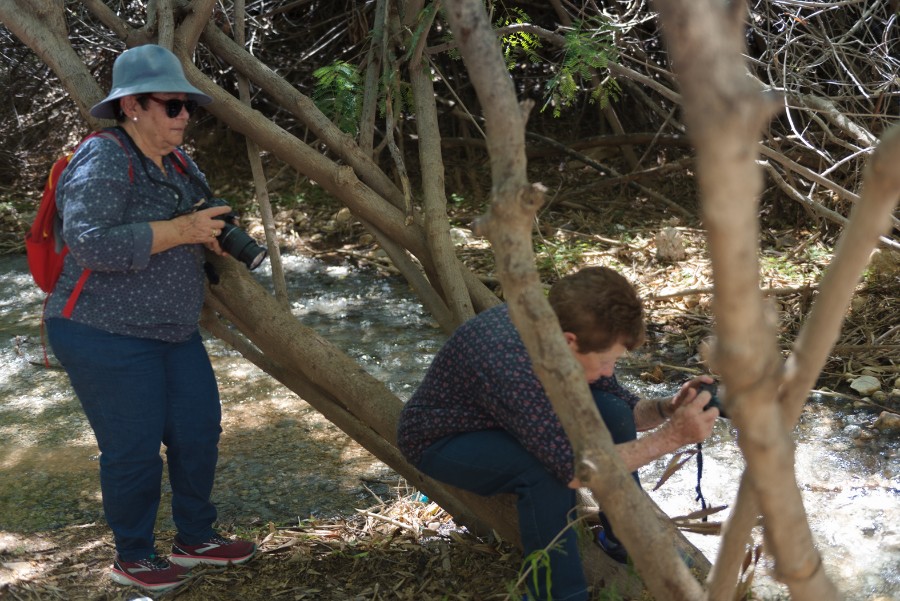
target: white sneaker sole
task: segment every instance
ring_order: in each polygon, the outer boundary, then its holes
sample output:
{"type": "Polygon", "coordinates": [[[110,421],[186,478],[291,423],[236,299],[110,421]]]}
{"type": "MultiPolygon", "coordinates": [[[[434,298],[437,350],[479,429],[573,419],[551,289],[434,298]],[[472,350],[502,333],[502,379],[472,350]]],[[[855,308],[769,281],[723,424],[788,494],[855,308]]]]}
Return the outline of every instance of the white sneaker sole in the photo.
{"type": "Polygon", "coordinates": [[[198,565],[207,565],[223,567],[230,565],[237,565],[245,563],[251,559],[255,554],[255,552],[243,557],[228,559],[208,558],[196,556],[181,556],[173,554],[168,557],[169,562],[185,567],[191,568],[198,565]]]}
{"type": "Polygon", "coordinates": [[[118,571],[114,570],[108,574],[111,580],[118,584],[139,587],[143,589],[156,592],[168,590],[181,586],[188,580],[186,579],[173,583],[148,584],[118,571]]]}

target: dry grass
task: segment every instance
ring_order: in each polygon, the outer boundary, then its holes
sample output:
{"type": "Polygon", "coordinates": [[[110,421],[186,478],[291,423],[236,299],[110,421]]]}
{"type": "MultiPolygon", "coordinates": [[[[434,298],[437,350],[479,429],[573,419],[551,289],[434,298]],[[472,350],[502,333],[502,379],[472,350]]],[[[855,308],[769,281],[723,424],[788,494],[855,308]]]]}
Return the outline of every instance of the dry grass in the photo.
{"type": "MultiPolygon", "coordinates": [[[[485,543],[456,528],[449,516],[435,504],[407,498],[359,512],[356,516],[329,522],[308,521],[287,527],[268,526],[248,534],[257,540],[260,551],[250,563],[222,570],[194,569],[194,577],[181,588],[154,597],[187,601],[264,600],[275,599],[331,601],[374,600],[507,600],[509,588],[516,578],[521,556],[502,542],[485,543]]],[[[0,597],[25,601],[134,599],[137,590],[113,584],[107,577],[110,560],[114,552],[110,535],[105,525],[89,525],[3,540],[4,569],[0,571],[0,597]]],[[[160,539],[168,540],[173,533],[160,533],[160,539]]]]}

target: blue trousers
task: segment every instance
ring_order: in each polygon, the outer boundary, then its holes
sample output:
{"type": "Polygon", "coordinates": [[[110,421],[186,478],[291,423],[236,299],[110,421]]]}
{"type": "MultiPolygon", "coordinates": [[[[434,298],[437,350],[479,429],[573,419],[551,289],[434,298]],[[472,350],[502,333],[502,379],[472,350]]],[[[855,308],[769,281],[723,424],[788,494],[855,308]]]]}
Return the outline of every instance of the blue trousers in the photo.
{"type": "Polygon", "coordinates": [[[566,528],[570,515],[574,520],[575,492],[555,477],[510,434],[502,430],[483,430],[445,437],[427,448],[416,468],[439,481],[485,496],[503,493],[516,493],[520,533],[524,555],[547,548],[556,537],[561,535],[549,550],[549,565],[540,564],[536,574],[528,577],[529,594],[535,599],[542,601],[587,601],[588,593],[577,544],[577,532],[572,528],[566,528]]]}
{"type": "Polygon", "coordinates": [[[221,415],[219,395],[211,364],[198,332],[185,342],[176,343],[118,335],[66,319],[47,319],[48,339],[56,356],[65,369],[93,430],[100,450],[100,477],[104,514],[113,533],[118,554],[124,561],[137,561],[155,552],[154,528],[161,497],[162,460],[159,445],[165,444],[169,479],[172,489],[172,513],[179,539],[186,544],[196,544],[208,539],[217,516],[215,507],[210,501],[218,455],[221,415]]]}
{"type": "MultiPolygon", "coordinates": [[[[575,492],[557,479],[510,434],[502,430],[483,430],[445,437],[427,448],[417,468],[432,478],[484,496],[505,493],[516,493],[520,532],[525,557],[535,551],[547,548],[560,532],[565,531],[552,545],[549,555],[549,566],[538,569],[536,582],[529,578],[529,593],[538,601],[554,600],[587,601],[588,593],[577,544],[577,534],[574,529],[566,527],[576,505],[575,492]]],[[[623,398],[592,387],[593,399],[615,443],[620,444],[636,439],[633,410],[623,398]]],[[[609,523],[605,521],[607,534],[615,542],[609,523]]]]}

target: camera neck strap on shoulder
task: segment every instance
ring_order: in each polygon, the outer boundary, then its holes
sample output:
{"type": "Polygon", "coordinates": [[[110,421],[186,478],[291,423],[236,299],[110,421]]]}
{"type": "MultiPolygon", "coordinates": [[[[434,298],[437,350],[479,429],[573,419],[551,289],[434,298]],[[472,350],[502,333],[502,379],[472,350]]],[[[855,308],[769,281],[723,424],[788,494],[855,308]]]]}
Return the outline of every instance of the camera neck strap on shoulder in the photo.
{"type": "MultiPolygon", "coordinates": [[[[204,195],[206,200],[213,199],[213,194],[206,183],[194,173],[189,164],[186,156],[181,149],[176,147],[172,152],[164,157],[169,159],[174,167],[175,171],[195,184],[200,188],[204,195]]],[[[129,145],[137,155],[140,163],[147,178],[153,182],[171,189],[181,197],[181,190],[175,185],[157,176],[153,176],[154,170],[149,168],[147,163],[149,161],[130,136],[123,128],[118,127],[117,130],[122,134],[129,145]]]]}

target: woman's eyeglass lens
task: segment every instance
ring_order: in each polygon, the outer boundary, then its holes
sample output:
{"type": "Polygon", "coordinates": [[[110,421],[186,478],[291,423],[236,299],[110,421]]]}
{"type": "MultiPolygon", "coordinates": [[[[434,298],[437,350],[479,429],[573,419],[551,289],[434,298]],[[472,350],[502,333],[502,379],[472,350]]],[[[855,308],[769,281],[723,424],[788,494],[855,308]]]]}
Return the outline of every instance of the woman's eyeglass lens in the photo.
{"type": "Polygon", "coordinates": [[[190,117],[192,115],[198,106],[197,102],[193,100],[170,99],[166,100],[160,99],[153,96],[148,96],[149,99],[164,106],[166,114],[169,118],[177,118],[183,107],[190,117]]]}

